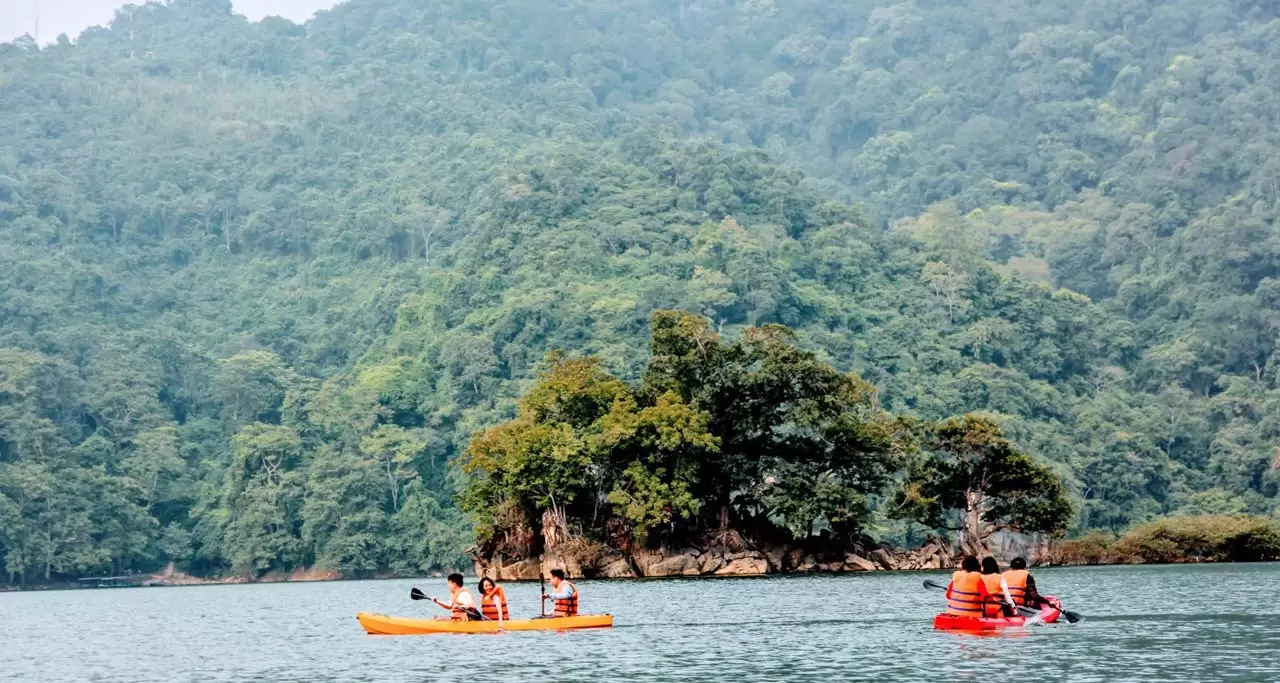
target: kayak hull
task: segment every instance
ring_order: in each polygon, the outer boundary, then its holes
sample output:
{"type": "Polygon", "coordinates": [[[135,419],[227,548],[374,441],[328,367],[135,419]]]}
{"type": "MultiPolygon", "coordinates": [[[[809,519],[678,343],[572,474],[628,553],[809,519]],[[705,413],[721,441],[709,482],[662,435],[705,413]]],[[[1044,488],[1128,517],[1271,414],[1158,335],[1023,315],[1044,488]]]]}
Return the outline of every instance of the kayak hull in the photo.
{"type": "Polygon", "coordinates": [[[497,621],[456,621],[412,618],[362,612],[357,614],[357,620],[369,635],[414,635],[438,633],[489,633],[501,631],[531,631],[583,629],[612,627],[613,619],[612,615],[583,615],[570,617],[506,620],[501,623],[501,630],[497,621]]]}
{"type": "Polygon", "coordinates": [[[1006,628],[1013,628],[1025,626],[1029,621],[1037,621],[1048,624],[1055,623],[1061,615],[1060,604],[1055,598],[1045,597],[1052,605],[1041,608],[1039,619],[1032,620],[1022,616],[1003,618],[984,618],[962,617],[944,613],[934,617],[934,628],[938,630],[967,631],[972,632],[990,631],[1006,628]]]}

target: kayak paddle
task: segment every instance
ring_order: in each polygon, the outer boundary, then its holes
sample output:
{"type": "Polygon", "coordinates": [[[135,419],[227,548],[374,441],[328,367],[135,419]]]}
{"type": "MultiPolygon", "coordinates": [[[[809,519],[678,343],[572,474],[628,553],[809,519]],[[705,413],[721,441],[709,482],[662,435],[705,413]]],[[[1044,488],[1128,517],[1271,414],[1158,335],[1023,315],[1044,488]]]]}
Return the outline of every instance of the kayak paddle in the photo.
{"type": "MultiPolygon", "coordinates": [[[[440,601],[434,597],[430,597],[421,592],[418,588],[413,587],[410,594],[412,600],[430,600],[439,606],[452,612],[454,607],[440,601]]],[[[473,608],[472,610],[463,610],[469,616],[476,617],[480,620],[488,620],[483,613],[473,608]]]]}
{"type": "MultiPolygon", "coordinates": [[[[468,610],[463,610],[464,613],[468,615],[468,617],[475,617],[482,621],[490,620],[483,613],[473,608],[468,610]]],[[[455,610],[451,605],[433,597],[431,599],[434,603],[443,608],[451,612],[455,610]]]]}
{"type": "MultiPolygon", "coordinates": [[[[1060,614],[1070,623],[1077,623],[1085,619],[1083,616],[1076,612],[1064,610],[1059,610],[1060,614]]],[[[1040,611],[1023,606],[1018,606],[1017,610],[1025,616],[1038,615],[1040,611]]]]}
{"type": "Polygon", "coordinates": [[[540,582],[540,592],[541,598],[540,617],[545,617],[545,606],[546,596],[544,578],[541,569],[539,578],[540,582]]]}

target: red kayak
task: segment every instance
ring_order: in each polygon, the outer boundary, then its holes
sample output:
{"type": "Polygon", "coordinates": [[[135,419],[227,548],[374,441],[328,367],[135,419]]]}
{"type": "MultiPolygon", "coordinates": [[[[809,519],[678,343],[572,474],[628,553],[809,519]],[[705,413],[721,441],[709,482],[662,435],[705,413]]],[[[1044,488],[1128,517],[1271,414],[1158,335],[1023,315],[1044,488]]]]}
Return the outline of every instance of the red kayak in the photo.
{"type": "Polygon", "coordinates": [[[984,618],[964,617],[947,614],[938,614],[934,620],[934,628],[938,630],[975,631],[986,631],[1014,627],[1023,627],[1029,622],[1055,623],[1061,614],[1061,603],[1056,598],[1049,596],[1044,596],[1049,605],[1041,608],[1039,618],[1028,618],[1023,616],[1002,618],[984,618]]]}

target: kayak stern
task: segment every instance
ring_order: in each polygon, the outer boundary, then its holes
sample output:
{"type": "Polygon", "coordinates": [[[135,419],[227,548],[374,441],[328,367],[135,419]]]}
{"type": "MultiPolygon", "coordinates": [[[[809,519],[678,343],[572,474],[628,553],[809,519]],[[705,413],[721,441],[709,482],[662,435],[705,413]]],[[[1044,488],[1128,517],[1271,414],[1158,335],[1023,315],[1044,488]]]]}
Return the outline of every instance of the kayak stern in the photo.
{"type": "Polygon", "coordinates": [[[1029,619],[1025,617],[986,618],[962,617],[949,614],[937,614],[934,619],[934,629],[941,630],[976,632],[991,631],[1006,628],[1015,628],[1024,626],[1031,622],[1037,621],[1048,624],[1056,622],[1061,614],[1059,610],[1048,606],[1040,611],[1039,619],[1029,619]]]}

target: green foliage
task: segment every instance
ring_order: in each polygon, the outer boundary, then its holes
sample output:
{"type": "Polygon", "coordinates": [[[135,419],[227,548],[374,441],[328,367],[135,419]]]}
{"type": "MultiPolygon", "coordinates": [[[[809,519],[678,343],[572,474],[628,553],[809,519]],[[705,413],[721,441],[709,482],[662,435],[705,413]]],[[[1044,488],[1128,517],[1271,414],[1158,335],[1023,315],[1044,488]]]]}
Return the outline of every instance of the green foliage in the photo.
{"type": "Polygon", "coordinates": [[[464,468],[476,475],[465,494],[468,507],[483,524],[482,536],[492,543],[522,527],[536,528],[546,519],[562,519],[600,540],[643,543],[680,540],[692,534],[729,525],[752,534],[769,533],[777,519],[802,539],[820,522],[843,534],[855,534],[870,515],[866,496],[878,491],[894,473],[910,443],[899,439],[900,424],[876,408],[871,387],[856,376],[843,374],[794,345],[792,331],[777,325],[744,329],[739,340],[728,344],[712,331],[708,319],[671,310],[654,313],[650,364],[640,384],[633,388],[605,373],[598,358],[570,359],[550,354],[548,369],[520,402],[518,416],[471,439],[464,468]],[[616,519],[630,532],[622,539],[609,538],[616,519]]]}
{"type": "Polygon", "coordinates": [[[1072,539],[1063,541],[1059,548],[1059,561],[1066,560],[1079,564],[1093,565],[1112,562],[1112,549],[1117,539],[1113,533],[1098,530],[1094,530],[1072,539]]]}
{"type": "Polygon", "coordinates": [[[692,517],[698,512],[699,502],[692,495],[686,473],[677,473],[672,477],[661,467],[651,469],[639,462],[634,462],[623,470],[605,500],[616,508],[618,515],[630,525],[632,533],[639,542],[646,542],[652,530],[679,519],[692,517]]]}
{"type": "Polygon", "coordinates": [[[1232,562],[1271,561],[1280,558],[1280,525],[1271,519],[1238,515],[1202,515],[1198,516],[1174,516],[1134,527],[1117,539],[1108,534],[1094,533],[1076,540],[1065,542],[1059,552],[1059,561],[1093,564],[1101,562],[1120,563],[1164,563],[1194,561],[1217,561],[1232,562]]]}
{"type": "Polygon", "coordinates": [[[985,541],[993,533],[1002,529],[1057,535],[1064,531],[1072,512],[1058,477],[1049,469],[1035,463],[1006,439],[996,423],[983,416],[967,415],[944,421],[932,428],[926,442],[926,454],[913,468],[898,495],[898,513],[915,518],[930,527],[963,529],[961,540],[965,554],[987,555],[985,541]]]}
{"type": "Polygon", "coordinates": [[[862,496],[879,489],[899,466],[906,445],[897,438],[901,426],[878,409],[873,386],[856,376],[841,373],[818,357],[797,347],[792,331],[778,325],[744,329],[737,343],[724,344],[705,319],[679,313],[655,313],[650,365],[644,376],[649,391],[674,391],[710,413],[710,430],[720,438],[719,452],[705,462],[700,480],[704,482],[700,499],[713,506],[722,527],[734,516],[745,520],[769,498],[774,501],[778,513],[792,530],[807,533],[819,518],[844,531],[855,531],[866,516],[862,496]],[[791,501],[804,481],[822,485],[823,496],[796,507],[791,501]]]}
{"type": "Polygon", "coordinates": [[[1158,563],[1179,561],[1185,558],[1200,558],[1221,561],[1262,561],[1280,559],[1280,526],[1272,520],[1244,517],[1200,516],[1196,517],[1172,517],[1140,526],[1126,533],[1116,545],[1115,550],[1119,555],[1134,557],[1143,562],[1158,563]]]}
{"type": "Polygon", "coordinates": [[[604,523],[600,507],[606,502],[616,506],[635,537],[644,540],[655,526],[693,516],[699,509],[691,491],[698,461],[717,449],[717,440],[708,431],[708,416],[669,392],[641,405],[643,395],[605,372],[597,358],[569,358],[549,353],[546,370],[519,404],[518,417],[476,435],[470,442],[463,465],[464,471],[477,474],[464,494],[464,505],[482,522],[481,536],[490,540],[501,530],[483,526],[484,520],[503,520],[496,510],[508,507],[507,523],[538,525],[545,510],[589,524],[604,523]]]}
{"type": "Polygon", "coordinates": [[[719,449],[679,468],[630,455],[617,469],[638,468],[617,491],[638,527],[661,526],[667,500],[678,518],[741,522],[770,505],[797,534],[816,518],[854,528],[878,500],[858,501],[886,477],[874,463],[903,426],[866,418],[876,409],[927,422],[976,411],[996,415],[1009,439],[1055,469],[1078,510],[1071,530],[1122,529],[1172,512],[1275,514],[1280,404],[1275,359],[1280,317],[1280,205],[1276,70],[1277,14],[1267,3],[1146,3],[979,0],[946,3],[710,1],[698,4],[516,0],[488,13],[463,3],[352,0],[299,26],[277,18],[251,24],[222,1],[132,5],[109,25],[41,49],[28,40],[0,46],[0,491],[0,550],[12,582],[156,567],[170,558],[199,573],[310,565],[414,571],[459,563],[470,529],[454,502],[459,476],[452,464],[471,434],[509,419],[548,350],[593,356],[616,382],[555,418],[570,429],[508,434],[531,449],[556,446],[559,459],[537,465],[578,503],[608,496],[595,469],[601,445],[580,440],[622,392],[643,412],[669,390],[706,413],[719,449]],[[714,352],[682,348],[660,320],[647,366],[647,320],[659,309],[689,310],[710,320],[672,321],[714,352]],[[832,387],[820,364],[862,377],[852,419],[816,397],[832,387]],[[785,352],[772,325],[787,325],[809,359],[785,352]],[[290,442],[273,475],[262,475],[269,442],[290,442]],[[66,542],[40,541],[60,511],[66,542]],[[750,389],[785,408],[732,398],[750,389]],[[805,486],[822,494],[788,509],[805,486]]]}

